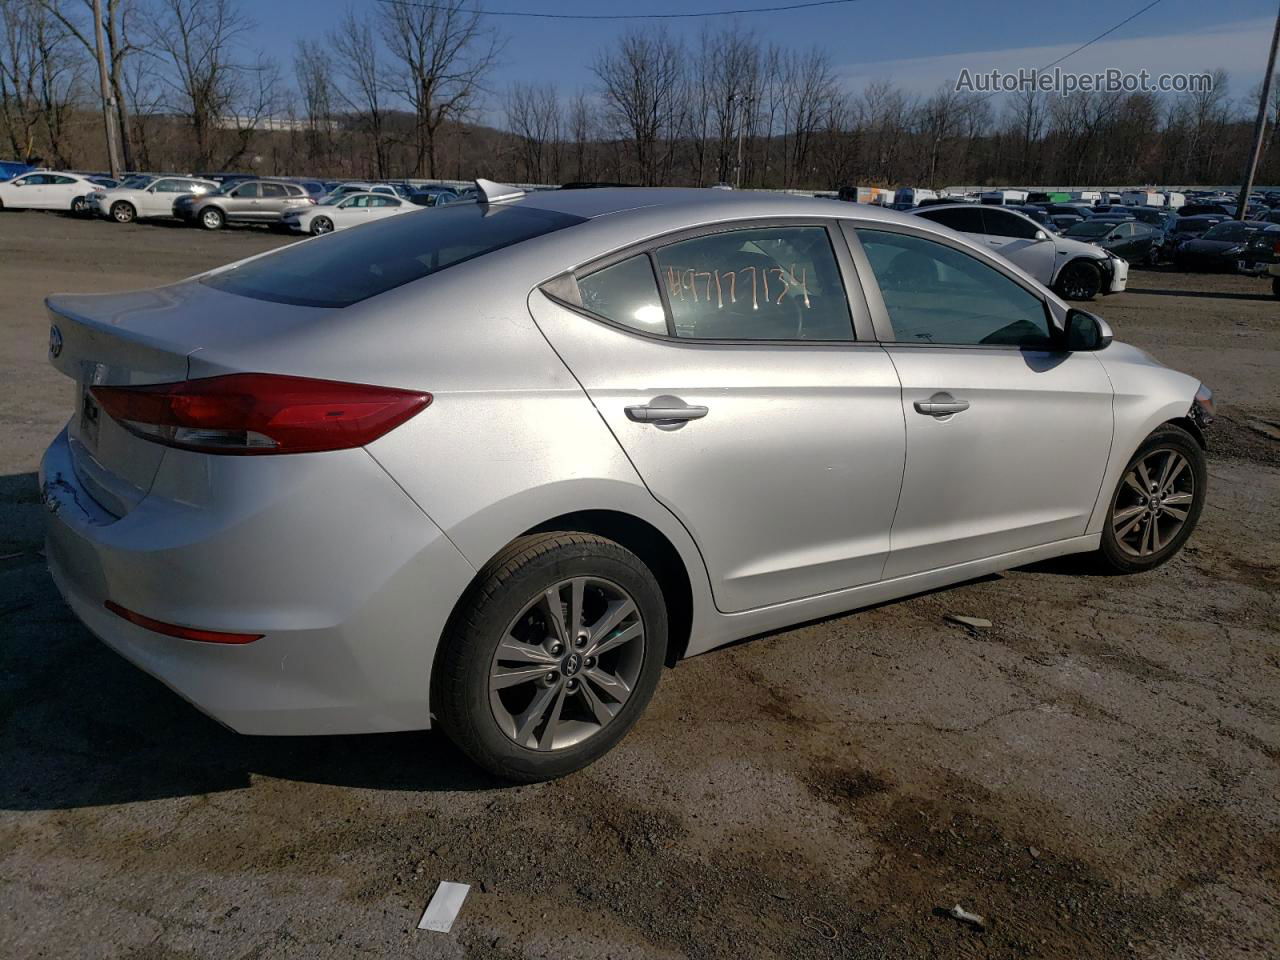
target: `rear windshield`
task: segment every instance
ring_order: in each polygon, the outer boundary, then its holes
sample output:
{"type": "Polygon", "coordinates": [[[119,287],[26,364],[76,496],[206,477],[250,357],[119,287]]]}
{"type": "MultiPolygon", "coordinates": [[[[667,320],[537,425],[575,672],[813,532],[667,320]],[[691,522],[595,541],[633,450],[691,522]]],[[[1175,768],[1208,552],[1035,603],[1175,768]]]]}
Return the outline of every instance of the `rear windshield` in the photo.
{"type": "Polygon", "coordinates": [[[424,209],[352,230],[301,243],[204,279],[205,284],[236,295],[302,306],[343,307],[377,295],[462,262],[585,221],[580,217],[537,209],[476,203],[424,209]]]}

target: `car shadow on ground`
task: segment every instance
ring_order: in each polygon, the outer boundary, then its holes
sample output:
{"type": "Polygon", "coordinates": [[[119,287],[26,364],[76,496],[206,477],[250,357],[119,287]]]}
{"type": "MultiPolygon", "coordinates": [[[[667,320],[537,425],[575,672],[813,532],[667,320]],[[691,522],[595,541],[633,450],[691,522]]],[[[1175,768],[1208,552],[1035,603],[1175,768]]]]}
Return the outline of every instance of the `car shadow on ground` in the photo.
{"type": "Polygon", "coordinates": [[[430,731],[356,736],[246,737],[224,728],[102,644],[84,628],[59,596],[45,565],[42,545],[43,517],[34,473],[0,478],[0,809],[29,810],[88,807],[244,789],[258,776],[348,787],[410,791],[481,790],[503,785],[471,764],[441,733],[430,731]]]}
{"type": "Polygon", "coordinates": [[[1125,292],[1140,295],[1169,296],[1192,298],[1221,299],[1251,301],[1272,301],[1276,298],[1270,293],[1259,293],[1255,294],[1213,291],[1202,291],[1141,288],[1129,287],[1125,292]]]}

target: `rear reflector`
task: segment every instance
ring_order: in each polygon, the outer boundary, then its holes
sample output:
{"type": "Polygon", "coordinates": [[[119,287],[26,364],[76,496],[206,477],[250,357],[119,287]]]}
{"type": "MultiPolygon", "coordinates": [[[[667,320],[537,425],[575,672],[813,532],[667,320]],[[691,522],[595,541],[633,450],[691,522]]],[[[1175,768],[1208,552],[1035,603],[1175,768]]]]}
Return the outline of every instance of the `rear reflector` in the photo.
{"type": "Polygon", "coordinates": [[[208,643],[235,644],[247,644],[261,638],[263,634],[244,634],[213,631],[190,628],[158,621],[127,609],[108,599],[104,605],[111,612],[136,625],[153,632],[177,638],[208,643]]]}
{"type": "Polygon", "coordinates": [[[135,435],[166,445],[205,453],[243,455],[329,451],[364,446],[417,414],[432,402],[429,393],[366,385],[288,376],[247,373],[137,387],[96,386],[90,390],[105,411],[135,435]]]}

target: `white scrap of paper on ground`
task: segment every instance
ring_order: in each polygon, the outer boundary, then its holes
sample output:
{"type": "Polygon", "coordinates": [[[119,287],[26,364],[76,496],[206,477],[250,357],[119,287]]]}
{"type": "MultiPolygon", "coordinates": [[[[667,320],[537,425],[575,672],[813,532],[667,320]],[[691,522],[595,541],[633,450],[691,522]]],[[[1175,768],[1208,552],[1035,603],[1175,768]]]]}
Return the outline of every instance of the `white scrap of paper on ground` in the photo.
{"type": "Polygon", "coordinates": [[[436,891],[424,912],[417,929],[445,933],[449,932],[470,889],[470,885],[445,881],[440,883],[436,891]]]}

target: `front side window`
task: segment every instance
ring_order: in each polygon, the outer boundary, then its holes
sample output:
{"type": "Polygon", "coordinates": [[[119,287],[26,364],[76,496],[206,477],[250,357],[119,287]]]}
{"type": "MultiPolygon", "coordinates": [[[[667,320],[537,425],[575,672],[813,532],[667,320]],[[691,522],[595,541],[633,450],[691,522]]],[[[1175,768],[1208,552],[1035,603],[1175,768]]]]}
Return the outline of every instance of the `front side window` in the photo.
{"type": "Polygon", "coordinates": [[[162,180],[157,182],[153,188],[154,192],[159,193],[173,193],[182,192],[183,187],[179,181],[171,180],[162,180]]]}
{"type": "Polygon", "coordinates": [[[665,312],[650,259],[647,254],[639,254],[584,277],[578,281],[579,292],[584,308],[602,317],[645,333],[668,334],[665,312]]]}
{"type": "Polygon", "coordinates": [[[1013,346],[1031,349],[1050,349],[1053,343],[1044,301],[996,269],[954,248],[927,239],[882,231],[859,229],[857,234],[875,275],[898,343],[1013,346]]]}
{"type": "Polygon", "coordinates": [[[232,196],[239,198],[258,198],[260,195],[259,185],[256,183],[247,183],[232,191],[232,196]]]}
{"type": "Polygon", "coordinates": [[[819,225],[735,230],[673,243],[655,251],[659,279],[670,307],[676,337],[701,339],[846,341],[853,339],[851,314],[827,230],[819,225]]]}
{"type": "Polygon", "coordinates": [[[1035,224],[1019,216],[1005,212],[988,209],[980,212],[983,216],[986,226],[985,232],[990,235],[1019,239],[1034,239],[1039,231],[1035,224]]]}

